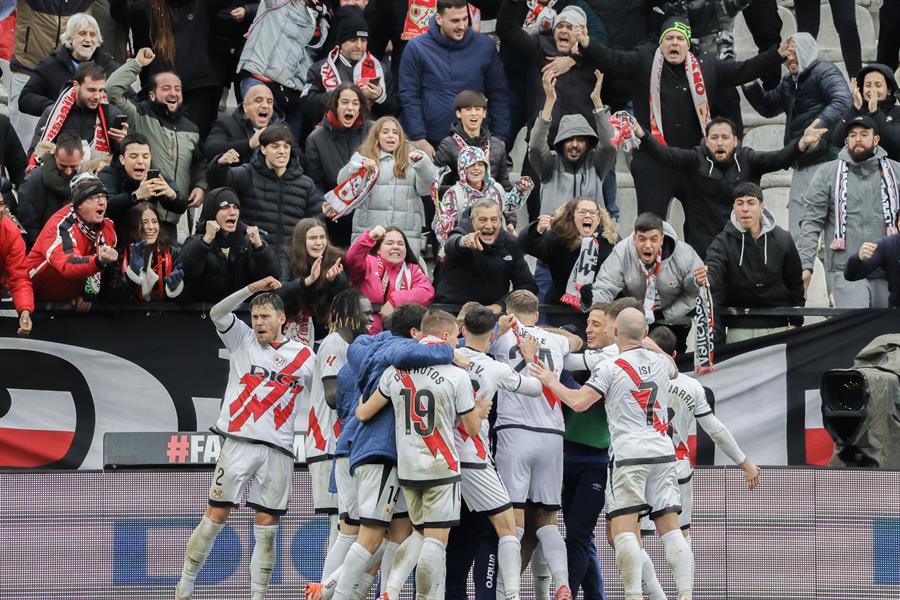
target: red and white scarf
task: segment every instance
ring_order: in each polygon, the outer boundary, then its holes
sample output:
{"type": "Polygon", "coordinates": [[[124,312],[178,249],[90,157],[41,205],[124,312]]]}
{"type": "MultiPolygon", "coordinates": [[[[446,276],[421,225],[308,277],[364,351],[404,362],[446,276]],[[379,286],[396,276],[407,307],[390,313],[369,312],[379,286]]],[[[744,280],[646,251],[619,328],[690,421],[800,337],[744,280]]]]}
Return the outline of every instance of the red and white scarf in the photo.
{"type": "Polygon", "coordinates": [[[291,340],[301,342],[312,348],[315,341],[315,329],[311,311],[307,310],[303,310],[296,318],[288,318],[284,327],[284,336],[291,340]]]}
{"type": "MultiPolygon", "coordinates": [[[[402,33],[400,38],[407,41],[419,36],[427,31],[429,27],[429,21],[436,11],[436,0],[408,0],[408,8],[402,33]]],[[[479,9],[471,4],[468,4],[471,26],[474,32],[480,31],[481,21],[481,13],[479,9]]]]}
{"type": "Polygon", "coordinates": [[[338,213],[331,220],[336,220],[352,211],[361,203],[366,200],[377,182],[380,171],[376,164],[376,169],[370,172],[362,165],[363,157],[358,153],[354,153],[349,163],[357,169],[343,181],[338,183],[336,187],[325,194],[324,201],[338,213]]]}
{"type": "Polygon", "coordinates": [[[653,264],[649,267],[640,261],[641,268],[645,277],[645,296],[643,302],[643,308],[646,320],[650,324],[654,323],[655,319],[654,311],[659,307],[660,303],[659,295],[657,285],[657,276],[661,267],[662,248],[661,247],[653,264]]]}
{"type": "MultiPolygon", "coordinates": [[[[353,66],[353,81],[356,86],[362,89],[373,79],[377,78],[383,82],[384,75],[381,63],[367,51],[364,57],[353,66]]],[[[320,72],[324,88],[329,92],[335,89],[342,83],[336,61],[340,59],[340,46],[335,46],[329,53],[321,67],[320,72]]]]}
{"type": "Polygon", "coordinates": [[[412,276],[409,264],[404,261],[401,265],[393,282],[392,281],[386,265],[380,256],[376,256],[376,261],[377,277],[381,280],[383,295],[383,303],[387,303],[391,298],[394,292],[411,289],[412,281],[412,276]]]}
{"type": "MultiPolygon", "coordinates": [[[[708,101],[700,63],[692,52],[688,52],[684,64],[689,86],[697,117],[702,129],[710,119],[708,101]]],[[[660,94],[662,71],[665,61],[661,49],[657,47],[651,72],[650,91],[650,123],[651,135],[661,143],[666,144],[663,133],[660,94]]]]}
{"type": "Polygon", "coordinates": [[[629,153],[640,147],[641,140],[636,135],[634,131],[634,116],[624,110],[617,112],[609,117],[609,121],[615,133],[614,137],[611,139],[611,143],[617,148],[621,148],[624,152],[629,153]]]}
{"type": "Polygon", "coordinates": [[[591,236],[582,238],[580,253],[569,276],[565,292],[561,298],[561,302],[576,309],[581,310],[581,297],[580,290],[586,285],[591,285],[596,277],[596,268],[599,258],[599,240],[596,232],[591,236]]]}
{"type": "MultiPolygon", "coordinates": [[[[848,162],[844,160],[839,160],[836,177],[834,198],[835,226],[834,237],[829,246],[831,250],[842,251],[846,249],[847,192],[848,178],[848,162]]],[[[897,190],[898,181],[888,158],[884,157],[879,160],[881,198],[886,235],[894,235],[897,231],[893,221],[900,207],[900,201],[897,190]]]]}
{"type": "Polygon", "coordinates": [[[703,374],[711,372],[714,366],[714,348],[713,333],[715,325],[711,290],[708,284],[700,288],[696,304],[694,321],[695,329],[694,371],[698,374],[703,374]]]}
{"type": "MultiPolygon", "coordinates": [[[[72,108],[76,104],[77,94],[72,86],[63,91],[51,108],[49,116],[40,136],[39,142],[53,142],[58,135],[72,108]]],[[[96,151],[109,155],[112,151],[106,123],[105,106],[107,102],[105,92],[102,96],[100,107],[98,105],[93,139],[89,146],[91,155],[85,155],[84,160],[90,159],[96,151]]],[[[38,159],[33,152],[29,159],[29,169],[37,165],[38,159]]]]}
{"type": "Polygon", "coordinates": [[[558,0],[550,0],[546,5],[541,3],[536,0],[527,0],[527,4],[528,10],[522,26],[526,32],[533,35],[541,32],[551,30],[557,13],[553,7],[558,0]]]}

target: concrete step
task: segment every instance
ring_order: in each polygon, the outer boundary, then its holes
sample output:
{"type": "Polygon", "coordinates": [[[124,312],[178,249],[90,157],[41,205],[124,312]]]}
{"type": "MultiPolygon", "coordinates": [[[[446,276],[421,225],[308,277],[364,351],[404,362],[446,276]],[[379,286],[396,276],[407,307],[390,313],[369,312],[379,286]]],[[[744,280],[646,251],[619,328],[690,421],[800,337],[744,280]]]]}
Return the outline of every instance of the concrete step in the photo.
{"type": "MultiPolygon", "coordinates": [[[[738,60],[745,60],[757,54],[758,50],[747,27],[743,14],[742,13],[737,15],[734,21],[734,29],[735,53],[738,60]]],[[[796,32],[797,30],[796,20],[793,13],[783,6],[778,6],[778,12],[782,22],[781,37],[784,38],[796,32]]]]}
{"type": "Polygon", "coordinates": [[[746,131],[743,143],[747,146],[760,151],[765,151],[778,150],[783,147],[784,125],[780,124],[774,124],[772,125],[763,125],[746,131]]]}

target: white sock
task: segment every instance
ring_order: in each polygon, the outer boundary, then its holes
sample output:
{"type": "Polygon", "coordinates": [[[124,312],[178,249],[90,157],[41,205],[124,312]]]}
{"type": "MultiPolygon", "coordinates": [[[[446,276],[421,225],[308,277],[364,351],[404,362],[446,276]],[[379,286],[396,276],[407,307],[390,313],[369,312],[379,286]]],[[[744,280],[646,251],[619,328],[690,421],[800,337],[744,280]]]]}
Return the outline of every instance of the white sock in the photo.
{"type": "Polygon", "coordinates": [[[439,540],[432,538],[424,538],[419,560],[416,567],[416,600],[443,600],[445,595],[446,563],[446,548],[439,540]]]}
{"type": "Polygon", "coordinates": [[[327,579],[321,582],[322,583],[321,596],[323,600],[331,600],[337,587],[337,584],[343,572],[343,564],[340,564],[330,575],[327,579]]]}
{"type": "Polygon", "coordinates": [[[551,578],[551,572],[547,563],[544,557],[540,542],[535,548],[530,563],[533,579],[534,594],[535,600],[549,600],[550,596],[551,578]]]}
{"type": "Polygon", "coordinates": [[[388,579],[391,571],[395,555],[400,546],[401,545],[389,540],[386,540],[380,566],[380,578],[379,594],[386,592],[388,579]]]}
{"type": "Polygon", "coordinates": [[[177,585],[176,592],[177,596],[186,598],[192,595],[196,579],[211,550],[216,537],[223,528],[225,524],[217,524],[204,515],[190,537],[187,544],[181,578],[177,585]]]}
{"type": "Polygon", "coordinates": [[[515,536],[504,536],[499,539],[497,555],[499,566],[499,572],[496,578],[498,595],[502,587],[502,600],[518,600],[520,592],[520,578],[521,568],[520,541],[515,536]]]}
{"type": "Polygon", "coordinates": [[[625,532],[617,535],[614,539],[614,543],[616,562],[620,572],[626,600],[642,598],[641,583],[642,559],[641,548],[634,533],[630,532],[625,532]]]}
{"type": "Polygon", "coordinates": [[[688,545],[692,550],[692,540],[690,535],[688,534],[684,534],[684,537],[688,545]]]}
{"type": "Polygon", "coordinates": [[[398,600],[402,589],[410,574],[418,563],[424,542],[422,534],[414,530],[411,535],[399,546],[394,556],[391,570],[385,590],[391,600],[398,600]]]}
{"type": "Polygon", "coordinates": [[[265,526],[254,524],[253,528],[255,541],[250,563],[251,583],[251,600],[263,600],[267,591],[275,561],[275,542],[278,525],[265,526]]]}
{"type": "Polygon", "coordinates": [[[355,588],[351,597],[352,600],[362,600],[367,596],[374,581],[375,576],[369,573],[364,573],[361,577],[355,588]]]}
{"type": "Polygon", "coordinates": [[[516,530],[517,539],[521,542],[524,536],[525,531],[524,528],[517,527],[516,530]]]}
{"type": "Polygon", "coordinates": [[[560,587],[569,585],[568,578],[568,569],[567,556],[565,542],[557,525],[547,525],[537,530],[537,534],[544,558],[553,577],[554,591],[557,591],[560,587]]]}
{"type": "Polygon", "coordinates": [[[332,548],[336,540],[339,533],[339,516],[336,514],[331,514],[328,516],[329,520],[329,530],[328,551],[332,548]]]}
{"type": "Polygon", "coordinates": [[[667,600],[664,592],[661,587],[656,574],[654,565],[646,550],[642,548],[642,574],[643,590],[650,600],[667,600]]]}
{"type": "Polygon", "coordinates": [[[672,572],[679,598],[692,595],[694,560],[692,551],[680,529],[675,529],[662,536],[661,540],[664,544],[667,562],[672,572]]]}
{"type": "Polygon", "coordinates": [[[356,535],[350,535],[338,534],[337,538],[328,551],[323,567],[321,579],[320,581],[324,584],[329,579],[332,574],[343,562],[350,547],[357,539],[356,535]]]}
{"type": "Polygon", "coordinates": [[[343,565],[343,572],[338,582],[333,596],[334,600],[351,600],[355,586],[367,569],[373,555],[358,542],[354,542],[349,549],[343,565]]]}

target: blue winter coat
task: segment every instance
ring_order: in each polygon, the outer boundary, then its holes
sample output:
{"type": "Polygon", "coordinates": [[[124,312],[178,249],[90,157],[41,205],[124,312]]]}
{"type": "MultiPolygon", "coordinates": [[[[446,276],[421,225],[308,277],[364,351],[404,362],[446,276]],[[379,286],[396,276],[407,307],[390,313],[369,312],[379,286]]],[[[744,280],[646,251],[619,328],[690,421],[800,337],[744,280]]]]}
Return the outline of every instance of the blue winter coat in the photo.
{"type": "Polygon", "coordinates": [[[488,99],[488,125],[493,134],[508,142],[510,124],[508,92],[505,72],[494,42],[486,36],[468,29],[461,41],[454,41],[442,36],[433,16],[427,32],[409,42],[402,55],[399,76],[399,91],[402,108],[402,125],[410,140],[426,139],[436,146],[444,137],[448,136],[455,118],[454,104],[456,95],[463,90],[475,90],[483,93],[488,99]]]}

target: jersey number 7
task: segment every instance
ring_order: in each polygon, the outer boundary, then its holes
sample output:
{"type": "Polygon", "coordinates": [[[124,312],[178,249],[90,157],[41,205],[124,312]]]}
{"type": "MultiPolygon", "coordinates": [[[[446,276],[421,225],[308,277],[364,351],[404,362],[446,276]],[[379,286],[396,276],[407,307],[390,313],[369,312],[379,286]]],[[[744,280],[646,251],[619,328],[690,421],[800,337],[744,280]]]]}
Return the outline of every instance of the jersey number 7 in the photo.
{"type": "Polygon", "coordinates": [[[405,415],[405,430],[407,435],[413,432],[423,437],[427,437],[433,434],[435,429],[435,399],[433,393],[428,390],[418,390],[414,396],[410,388],[404,388],[399,392],[404,401],[405,415]]]}

